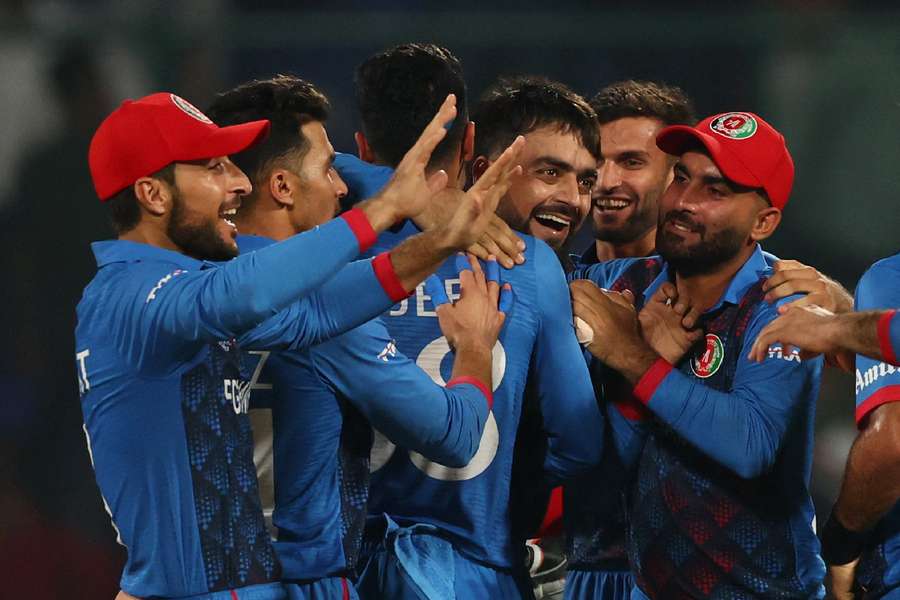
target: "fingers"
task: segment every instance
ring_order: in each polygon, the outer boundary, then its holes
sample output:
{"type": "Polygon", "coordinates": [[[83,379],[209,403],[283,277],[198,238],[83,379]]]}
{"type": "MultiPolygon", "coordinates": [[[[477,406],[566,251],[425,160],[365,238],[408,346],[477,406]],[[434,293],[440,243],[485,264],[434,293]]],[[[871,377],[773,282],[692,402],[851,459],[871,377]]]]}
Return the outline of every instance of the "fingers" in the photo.
{"type": "Polygon", "coordinates": [[[682,325],[685,329],[690,330],[694,329],[696,326],[702,313],[697,307],[691,307],[689,311],[682,317],[682,325]]]}
{"type": "Polygon", "coordinates": [[[444,170],[440,170],[428,176],[426,184],[429,194],[433,195],[445,188],[449,180],[448,175],[444,170]]]}
{"type": "Polygon", "coordinates": [[[498,299],[500,287],[500,268],[495,256],[490,255],[485,263],[485,276],[487,284],[487,291],[493,305],[496,305],[498,299]]]}
{"type": "Polygon", "coordinates": [[[510,144],[496,160],[492,162],[488,168],[471,188],[481,191],[486,190],[499,183],[504,179],[509,179],[510,175],[518,166],[514,163],[525,143],[524,137],[520,135],[510,144]]]}
{"type": "Polygon", "coordinates": [[[521,239],[501,218],[494,214],[490,219],[487,230],[483,238],[486,238],[493,242],[497,250],[495,253],[502,264],[508,268],[512,268],[513,264],[522,264],[525,260],[523,253],[525,249],[525,244],[521,239]],[[501,257],[507,259],[502,261],[501,257]]]}
{"type": "Polygon", "coordinates": [[[490,256],[494,256],[506,269],[514,268],[515,264],[512,257],[502,251],[490,234],[486,232],[479,242],[470,247],[468,251],[484,261],[490,256]]]}
{"type": "Polygon", "coordinates": [[[396,170],[412,166],[424,169],[429,161],[434,150],[447,133],[445,124],[453,120],[457,116],[456,103],[456,98],[454,94],[449,94],[433,118],[425,128],[417,141],[404,157],[396,170]]]}
{"type": "Polygon", "coordinates": [[[466,255],[473,273],[475,284],[480,292],[486,294],[488,293],[488,289],[485,274],[479,261],[474,255],[466,255]]]}
{"type": "Polygon", "coordinates": [[[515,301],[515,296],[511,286],[509,283],[504,283],[500,291],[499,303],[498,310],[505,315],[509,313],[513,306],[515,301]]]}
{"type": "Polygon", "coordinates": [[[442,305],[449,303],[444,284],[442,280],[436,275],[430,275],[425,281],[425,291],[431,298],[435,311],[442,305]]]}

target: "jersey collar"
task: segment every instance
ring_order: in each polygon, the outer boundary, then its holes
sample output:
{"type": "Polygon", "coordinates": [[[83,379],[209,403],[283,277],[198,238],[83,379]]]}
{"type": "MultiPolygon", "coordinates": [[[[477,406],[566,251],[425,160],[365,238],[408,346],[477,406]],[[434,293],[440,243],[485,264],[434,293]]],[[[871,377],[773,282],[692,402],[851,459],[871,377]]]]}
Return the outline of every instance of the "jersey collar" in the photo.
{"type": "MultiPolygon", "coordinates": [[[[767,256],[762,250],[761,245],[757,244],[753,252],[732,279],[722,296],[713,307],[707,310],[704,314],[717,310],[725,303],[738,304],[750,286],[756,283],[770,267],[767,256]]],[[[667,263],[663,262],[662,270],[657,277],[646,289],[643,294],[646,302],[664,282],[672,280],[667,263]]]]}

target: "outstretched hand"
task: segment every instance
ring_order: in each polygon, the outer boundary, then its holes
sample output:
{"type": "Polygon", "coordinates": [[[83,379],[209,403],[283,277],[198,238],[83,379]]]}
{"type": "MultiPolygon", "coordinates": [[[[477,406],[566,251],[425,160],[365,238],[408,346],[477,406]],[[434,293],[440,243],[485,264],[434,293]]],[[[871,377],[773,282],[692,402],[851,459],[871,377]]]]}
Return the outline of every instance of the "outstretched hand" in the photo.
{"type": "Polygon", "coordinates": [[[766,300],[772,302],[802,292],[805,296],[780,307],[779,312],[783,314],[791,307],[800,307],[816,305],[835,313],[847,312],[853,309],[853,297],[836,281],[829,278],[814,268],[794,260],[778,260],[773,265],[774,274],[765,282],[766,300]]]}
{"type": "Polygon", "coordinates": [[[518,136],[490,166],[485,172],[465,193],[459,205],[445,227],[448,244],[461,250],[467,249],[480,240],[496,217],[495,212],[500,199],[506,194],[515,176],[521,174],[521,166],[516,162],[525,142],[524,137],[518,136]]]}
{"type": "Polygon", "coordinates": [[[844,370],[852,370],[855,358],[853,354],[843,349],[841,345],[840,333],[834,313],[816,305],[802,306],[789,305],[790,309],[772,321],[761,330],[753,344],[748,359],[761,363],[767,358],[769,347],[781,344],[783,353],[790,353],[795,348],[799,349],[801,358],[806,359],[822,354],[828,355],[830,363],[844,370]]]}

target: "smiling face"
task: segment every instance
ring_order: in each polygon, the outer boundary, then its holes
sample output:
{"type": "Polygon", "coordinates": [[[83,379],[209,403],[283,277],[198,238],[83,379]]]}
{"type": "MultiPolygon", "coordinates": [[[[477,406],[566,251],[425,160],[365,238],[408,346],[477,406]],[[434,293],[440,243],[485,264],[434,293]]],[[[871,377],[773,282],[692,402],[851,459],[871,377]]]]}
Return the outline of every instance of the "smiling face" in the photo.
{"type": "Polygon", "coordinates": [[[591,214],[594,237],[599,240],[617,244],[630,243],[642,237],[656,226],[659,217],[658,201],[672,179],[672,166],[674,159],[660,150],[655,143],[656,136],[664,125],[659,119],[644,117],[626,117],[600,125],[601,147],[601,159],[598,164],[598,180],[592,194],[591,214]]]}
{"type": "Polygon", "coordinates": [[[524,135],[526,144],[519,158],[523,170],[522,174],[514,179],[506,195],[501,199],[497,212],[512,228],[529,234],[544,241],[554,249],[561,249],[583,222],[589,210],[591,189],[596,181],[596,158],[582,144],[575,132],[561,132],[557,126],[544,126],[524,135]]]}
{"type": "Polygon", "coordinates": [[[659,254],[679,272],[685,275],[710,272],[744,252],[749,252],[762,235],[754,228],[759,226],[760,215],[776,210],[769,208],[768,203],[757,191],[733,183],[724,176],[709,156],[701,152],[691,151],[681,156],[674,168],[674,180],[661,198],[656,243],[659,254]]]}
{"type": "Polygon", "coordinates": [[[183,253],[201,260],[226,260],[237,256],[238,248],[236,243],[237,229],[231,219],[240,205],[240,198],[251,191],[251,184],[242,171],[227,157],[217,157],[207,161],[187,163],[177,163],[175,167],[175,186],[170,188],[172,195],[172,207],[166,227],[166,233],[183,253]]]}

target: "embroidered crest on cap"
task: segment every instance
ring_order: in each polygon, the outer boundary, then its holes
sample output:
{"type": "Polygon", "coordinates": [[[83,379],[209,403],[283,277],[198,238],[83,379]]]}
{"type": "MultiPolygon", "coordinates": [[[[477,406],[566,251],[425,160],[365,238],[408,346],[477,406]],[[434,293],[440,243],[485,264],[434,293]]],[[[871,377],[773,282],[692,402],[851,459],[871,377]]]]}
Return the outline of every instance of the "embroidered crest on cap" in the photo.
{"type": "Polygon", "coordinates": [[[716,133],[731,139],[746,139],[751,137],[756,133],[758,126],[756,119],[748,113],[737,112],[723,114],[714,119],[710,124],[710,129],[716,133]]]}
{"type": "Polygon", "coordinates": [[[691,368],[695,375],[700,378],[707,378],[713,375],[718,371],[722,364],[724,359],[724,346],[721,340],[717,335],[711,333],[706,335],[705,340],[705,350],[701,355],[693,357],[691,361],[691,368]]]}
{"type": "Polygon", "coordinates": [[[186,100],[174,94],[170,94],[170,98],[177,107],[193,118],[206,124],[213,124],[212,120],[196,107],[186,100]]]}

